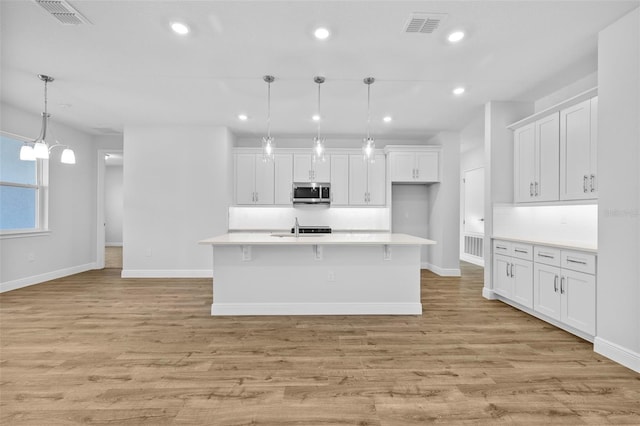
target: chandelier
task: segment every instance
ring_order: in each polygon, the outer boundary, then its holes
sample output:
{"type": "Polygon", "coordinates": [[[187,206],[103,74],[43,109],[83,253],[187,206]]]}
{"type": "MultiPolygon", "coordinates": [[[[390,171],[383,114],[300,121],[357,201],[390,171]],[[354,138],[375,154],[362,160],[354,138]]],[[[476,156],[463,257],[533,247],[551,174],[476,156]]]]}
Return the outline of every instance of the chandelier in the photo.
{"type": "Polygon", "coordinates": [[[317,116],[318,120],[317,131],[317,135],[313,139],[313,155],[312,157],[314,162],[321,161],[323,162],[326,161],[325,152],[325,139],[320,137],[320,123],[322,119],[321,112],[321,84],[325,82],[325,78],[321,76],[314,77],[314,82],[318,84],[318,99],[317,116]]]}
{"type": "Polygon", "coordinates": [[[262,138],[262,143],[263,161],[274,161],[275,142],[274,138],[270,135],[271,125],[270,98],[270,87],[271,83],[275,80],[274,76],[268,75],[264,75],[263,79],[268,85],[268,100],[267,104],[268,108],[267,115],[267,136],[262,138]]]}
{"type": "Polygon", "coordinates": [[[374,153],[375,147],[375,140],[370,135],[370,90],[371,86],[376,80],[372,77],[366,77],[363,81],[367,86],[367,117],[366,136],[363,140],[363,144],[362,147],[364,160],[372,163],[375,162],[375,157],[374,153]]]}

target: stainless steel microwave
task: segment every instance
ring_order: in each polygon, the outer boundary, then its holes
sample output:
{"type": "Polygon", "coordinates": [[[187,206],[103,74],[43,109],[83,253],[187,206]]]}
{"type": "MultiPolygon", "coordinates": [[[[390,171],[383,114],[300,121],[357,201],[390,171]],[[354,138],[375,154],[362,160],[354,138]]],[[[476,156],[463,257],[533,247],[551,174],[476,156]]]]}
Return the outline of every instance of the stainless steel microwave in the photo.
{"type": "Polygon", "coordinates": [[[292,191],[293,197],[293,204],[324,204],[329,205],[331,200],[330,183],[308,183],[293,183],[293,187],[292,191]]]}

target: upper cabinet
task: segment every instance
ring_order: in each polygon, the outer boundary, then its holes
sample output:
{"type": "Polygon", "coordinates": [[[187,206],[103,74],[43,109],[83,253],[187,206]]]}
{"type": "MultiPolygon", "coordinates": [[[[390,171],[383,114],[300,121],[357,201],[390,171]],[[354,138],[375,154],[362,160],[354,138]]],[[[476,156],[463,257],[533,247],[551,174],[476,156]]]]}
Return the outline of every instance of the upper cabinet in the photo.
{"type": "MultiPolygon", "coordinates": [[[[294,182],[320,182],[325,183],[330,181],[330,160],[325,158],[325,161],[314,161],[312,154],[293,154],[293,176],[294,182]]],[[[326,157],[330,157],[328,154],[326,157]]]]}
{"type": "Polygon", "coordinates": [[[331,205],[338,206],[345,206],[349,204],[349,155],[345,154],[332,154],[330,158],[330,166],[331,172],[330,176],[331,192],[331,205]]]}
{"type": "Polygon", "coordinates": [[[274,163],[270,161],[262,161],[262,154],[246,153],[237,153],[235,159],[235,177],[236,203],[239,205],[269,205],[274,203],[274,163]]]}
{"type": "Polygon", "coordinates": [[[353,154],[349,156],[349,204],[356,206],[368,205],[375,206],[380,206],[385,204],[386,199],[385,195],[386,191],[386,172],[385,155],[376,153],[374,162],[365,161],[361,154],[353,154]]]}
{"type": "Polygon", "coordinates": [[[279,205],[291,205],[293,197],[292,191],[293,189],[293,159],[291,154],[274,154],[274,204],[279,205]]]}
{"type": "Polygon", "coordinates": [[[515,130],[514,135],[514,174],[515,178],[514,187],[515,192],[514,197],[516,202],[543,201],[553,201],[559,199],[559,114],[555,113],[515,130]]]}
{"type": "Polygon", "coordinates": [[[596,156],[597,132],[597,96],[594,88],[563,103],[508,126],[514,130],[514,203],[597,199],[596,156]]]}
{"type": "Polygon", "coordinates": [[[564,199],[568,200],[597,198],[596,154],[597,146],[597,96],[568,108],[560,112],[560,196],[564,199]]]}
{"type": "Polygon", "coordinates": [[[440,176],[439,169],[440,163],[440,147],[393,146],[386,149],[389,158],[390,178],[391,182],[402,183],[423,183],[440,182],[440,176]]]}

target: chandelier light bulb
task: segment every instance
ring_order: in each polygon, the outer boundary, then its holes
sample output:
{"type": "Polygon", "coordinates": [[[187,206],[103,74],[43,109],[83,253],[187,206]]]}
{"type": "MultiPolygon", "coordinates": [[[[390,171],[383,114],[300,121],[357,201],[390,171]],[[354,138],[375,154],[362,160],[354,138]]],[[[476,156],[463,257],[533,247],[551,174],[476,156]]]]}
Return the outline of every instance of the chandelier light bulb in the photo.
{"type": "Polygon", "coordinates": [[[27,161],[34,161],[36,160],[35,153],[33,147],[25,144],[21,146],[20,153],[20,157],[19,155],[20,160],[27,161]]]}
{"type": "Polygon", "coordinates": [[[48,159],[49,157],[49,150],[44,140],[39,140],[41,141],[36,142],[33,147],[35,158],[40,159],[48,159]]]}
{"type": "Polygon", "coordinates": [[[66,164],[76,164],[76,161],[74,151],[68,148],[65,148],[62,152],[60,162],[66,164]]]}

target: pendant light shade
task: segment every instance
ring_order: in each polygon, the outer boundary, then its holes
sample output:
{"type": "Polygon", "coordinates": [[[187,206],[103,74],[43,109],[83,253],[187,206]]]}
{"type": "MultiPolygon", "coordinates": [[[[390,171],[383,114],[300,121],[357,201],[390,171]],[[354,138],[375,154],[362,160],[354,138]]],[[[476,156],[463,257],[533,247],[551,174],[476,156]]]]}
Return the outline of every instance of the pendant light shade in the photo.
{"type": "Polygon", "coordinates": [[[59,147],[64,148],[60,161],[66,164],[75,164],[75,156],[73,150],[66,145],[60,144],[56,139],[54,144],[47,144],[47,132],[49,125],[49,121],[50,115],[47,108],[48,104],[47,87],[48,83],[53,82],[54,78],[40,73],[37,77],[44,82],[44,111],[42,114],[42,125],[39,136],[31,142],[25,142],[21,148],[20,153],[20,159],[26,161],[34,161],[37,159],[48,159],[52,150],[59,147]]]}
{"type": "Polygon", "coordinates": [[[322,120],[321,109],[321,84],[325,82],[325,78],[321,76],[314,77],[314,81],[318,86],[318,99],[317,114],[318,118],[317,135],[313,139],[313,151],[312,158],[314,162],[322,162],[326,161],[325,150],[325,139],[320,137],[320,124],[322,120]]]}
{"type": "Polygon", "coordinates": [[[362,148],[363,152],[363,156],[364,160],[372,163],[375,162],[375,140],[370,135],[370,90],[371,86],[376,80],[372,77],[366,77],[363,81],[367,86],[367,117],[366,136],[363,140],[362,148]]]}
{"type": "Polygon", "coordinates": [[[268,84],[267,103],[267,136],[262,138],[262,145],[263,161],[274,161],[275,142],[274,138],[270,135],[271,125],[270,98],[270,88],[271,84],[275,79],[275,77],[270,75],[264,75],[263,80],[268,84]]]}

